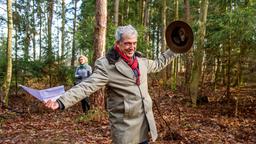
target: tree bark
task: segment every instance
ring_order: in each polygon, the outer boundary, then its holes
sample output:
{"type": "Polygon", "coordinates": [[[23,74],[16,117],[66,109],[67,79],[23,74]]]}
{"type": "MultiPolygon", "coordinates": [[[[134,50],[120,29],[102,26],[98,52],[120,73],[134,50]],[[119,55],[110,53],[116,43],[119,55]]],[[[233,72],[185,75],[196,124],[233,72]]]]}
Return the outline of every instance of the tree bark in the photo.
{"type": "MultiPolygon", "coordinates": [[[[24,59],[25,63],[28,63],[29,59],[29,47],[31,38],[30,33],[31,35],[30,30],[30,23],[31,23],[29,18],[30,16],[29,17],[30,13],[29,14],[30,10],[30,4],[29,2],[31,1],[27,0],[26,2],[25,15],[26,15],[25,20],[25,34],[23,42],[24,42],[24,59]]],[[[25,76],[26,74],[26,69],[24,72],[25,76]]]]}
{"type": "MultiPolygon", "coordinates": [[[[184,78],[185,76],[184,87],[184,95],[186,96],[190,96],[190,90],[189,86],[191,75],[192,59],[192,51],[188,51],[185,55],[184,57],[185,69],[184,78]]],[[[189,0],[184,0],[185,21],[189,24],[190,24],[190,5],[189,0]]]]}
{"type": "Polygon", "coordinates": [[[117,26],[118,26],[119,20],[119,4],[120,0],[115,0],[114,7],[114,25],[117,26]]]}
{"type": "Polygon", "coordinates": [[[62,0],[62,5],[61,3],[62,7],[62,11],[61,16],[62,20],[61,33],[61,63],[63,63],[64,59],[64,54],[65,48],[64,50],[65,46],[64,48],[65,33],[65,8],[66,10],[65,4],[65,0],[62,0]]]}
{"type": "Polygon", "coordinates": [[[71,66],[74,67],[74,65],[76,58],[76,54],[75,56],[76,52],[76,46],[75,41],[76,37],[75,39],[76,29],[76,25],[77,11],[77,1],[79,0],[74,0],[74,13],[73,28],[73,33],[72,48],[72,53],[71,62],[71,66]]]}
{"type": "Polygon", "coordinates": [[[48,58],[48,64],[49,72],[48,70],[49,76],[50,88],[52,85],[52,68],[53,60],[54,56],[53,58],[52,42],[52,24],[53,12],[54,2],[53,0],[49,0],[48,3],[48,13],[49,11],[48,18],[48,42],[47,40],[48,44],[47,54],[48,58]]]}
{"type": "MultiPolygon", "coordinates": [[[[166,4],[166,0],[162,0],[162,8],[161,15],[162,19],[161,22],[162,20],[161,35],[161,50],[162,52],[166,51],[166,41],[165,37],[166,23],[166,8],[167,10],[166,4]]],[[[165,83],[167,80],[167,69],[165,69],[167,68],[163,69],[161,73],[162,73],[162,78],[165,83]]]]}
{"type": "Polygon", "coordinates": [[[8,105],[9,97],[8,97],[10,86],[12,75],[12,33],[13,27],[12,10],[12,0],[7,0],[7,15],[8,19],[7,24],[8,29],[7,46],[7,65],[6,74],[4,78],[4,82],[2,87],[3,97],[4,98],[3,101],[4,105],[8,107],[8,105]]]}
{"type": "MultiPolygon", "coordinates": [[[[107,0],[96,0],[96,23],[94,33],[94,45],[93,43],[94,51],[93,60],[94,62],[99,58],[103,56],[105,52],[106,31],[107,23],[107,0]]],[[[98,109],[103,109],[105,108],[105,104],[104,97],[105,96],[103,88],[94,94],[94,96],[92,96],[93,100],[94,107],[96,106],[100,108],[98,109]]]]}
{"type": "Polygon", "coordinates": [[[35,38],[36,32],[35,17],[35,9],[34,11],[35,7],[34,9],[35,1],[36,0],[33,0],[32,13],[32,30],[33,28],[32,33],[33,39],[32,37],[33,51],[33,60],[37,59],[36,58],[36,42],[35,38]]]}
{"type": "MultiPolygon", "coordinates": [[[[176,57],[173,62],[172,65],[168,65],[167,68],[167,78],[170,79],[171,79],[171,89],[175,90],[176,89],[177,81],[176,83],[178,70],[177,68],[178,62],[178,57],[176,57]]],[[[174,10],[175,8],[174,15],[175,15],[174,20],[178,20],[179,18],[179,11],[178,13],[179,8],[179,4],[178,0],[175,0],[174,3],[174,10]]]]}
{"type": "Polygon", "coordinates": [[[203,52],[204,42],[206,30],[206,25],[208,6],[208,0],[203,0],[201,1],[200,10],[199,24],[198,35],[198,46],[196,50],[194,52],[194,61],[193,59],[194,64],[192,70],[192,79],[190,85],[190,90],[191,98],[193,106],[197,106],[197,101],[199,89],[199,82],[201,78],[201,73],[203,57],[203,52]]]}
{"type": "Polygon", "coordinates": [[[175,20],[178,20],[179,18],[179,0],[175,0],[174,2],[175,14],[174,12],[175,16],[175,20]]]}
{"type": "Polygon", "coordinates": [[[42,54],[41,56],[42,52],[42,12],[41,1],[37,1],[37,6],[38,4],[37,9],[37,14],[39,18],[39,60],[41,61],[42,54]]]}
{"type": "MultiPolygon", "coordinates": [[[[150,27],[149,26],[149,16],[150,8],[148,3],[150,2],[148,0],[144,0],[144,8],[145,6],[144,10],[143,15],[144,13],[143,20],[143,26],[146,28],[150,27]]],[[[150,36],[150,32],[148,29],[145,35],[144,34],[144,39],[146,43],[151,43],[149,42],[150,36]]],[[[146,55],[148,58],[152,56],[152,51],[150,50],[146,50],[146,55]]]]}

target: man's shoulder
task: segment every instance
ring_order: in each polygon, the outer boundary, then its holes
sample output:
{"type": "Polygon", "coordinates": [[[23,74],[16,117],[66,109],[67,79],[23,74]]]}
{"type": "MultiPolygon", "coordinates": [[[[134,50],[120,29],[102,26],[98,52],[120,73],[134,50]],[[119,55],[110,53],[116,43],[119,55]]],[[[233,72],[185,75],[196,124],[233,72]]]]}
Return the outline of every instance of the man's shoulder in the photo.
{"type": "Polygon", "coordinates": [[[95,64],[105,64],[103,65],[109,64],[107,59],[106,56],[103,56],[99,58],[95,61],[95,64]]]}

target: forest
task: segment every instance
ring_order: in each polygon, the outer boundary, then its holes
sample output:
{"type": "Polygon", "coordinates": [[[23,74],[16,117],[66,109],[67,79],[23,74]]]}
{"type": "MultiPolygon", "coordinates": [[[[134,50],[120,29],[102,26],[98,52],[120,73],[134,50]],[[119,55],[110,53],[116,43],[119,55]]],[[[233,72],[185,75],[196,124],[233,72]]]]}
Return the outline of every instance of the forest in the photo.
{"type": "Polygon", "coordinates": [[[145,57],[151,59],[158,59],[161,53],[168,49],[165,37],[166,27],[173,21],[183,21],[190,25],[193,31],[194,39],[192,48],[186,53],[177,55],[165,69],[157,73],[148,75],[148,89],[153,102],[153,110],[159,135],[156,142],[149,141],[149,143],[167,144],[174,143],[256,143],[256,28],[256,0],[114,0],[110,1],[100,0],[0,0],[0,7],[0,107],[0,143],[98,143],[107,144],[111,143],[108,111],[106,107],[107,92],[103,89],[96,92],[90,97],[92,107],[87,114],[83,113],[79,103],[64,111],[53,111],[46,108],[43,103],[21,89],[19,85],[23,85],[36,89],[45,89],[57,86],[64,85],[66,91],[74,86],[75,77],[74,76],[75,70],[78,65],[78,56],[83,55],[87,56],[89,65],[94,69],[94,62],[99,58],[105,55],[115,42],[115,31],[118,26],[130,24],[136,28],[138,32],[137,50],[145,57]]]}

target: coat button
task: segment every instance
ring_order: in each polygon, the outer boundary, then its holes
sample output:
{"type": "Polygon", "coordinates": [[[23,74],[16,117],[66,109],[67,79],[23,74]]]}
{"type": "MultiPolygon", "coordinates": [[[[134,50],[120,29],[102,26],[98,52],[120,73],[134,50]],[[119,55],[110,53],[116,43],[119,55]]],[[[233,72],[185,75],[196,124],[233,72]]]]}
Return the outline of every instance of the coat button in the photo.
{"type": "Polygon", "coordinates": [[[142,100],[146,99],[144,98],[146,97],[142,97],[142,100]]]}

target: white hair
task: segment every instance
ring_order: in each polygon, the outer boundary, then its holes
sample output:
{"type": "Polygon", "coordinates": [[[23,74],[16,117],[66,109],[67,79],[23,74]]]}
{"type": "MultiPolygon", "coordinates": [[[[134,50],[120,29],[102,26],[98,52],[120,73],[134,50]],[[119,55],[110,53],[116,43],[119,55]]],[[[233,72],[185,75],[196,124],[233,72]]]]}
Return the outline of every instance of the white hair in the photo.
{"type": "Polygon", "coordinates": [[[123,35],[130,36],[136,36],[137,38],[138,34],[137,31],[132,25],[128,25],[126,26],[120,26],[116,29],[115,36],[115,40],[117,41],[121,41],[123,37],[123,35]]]}

